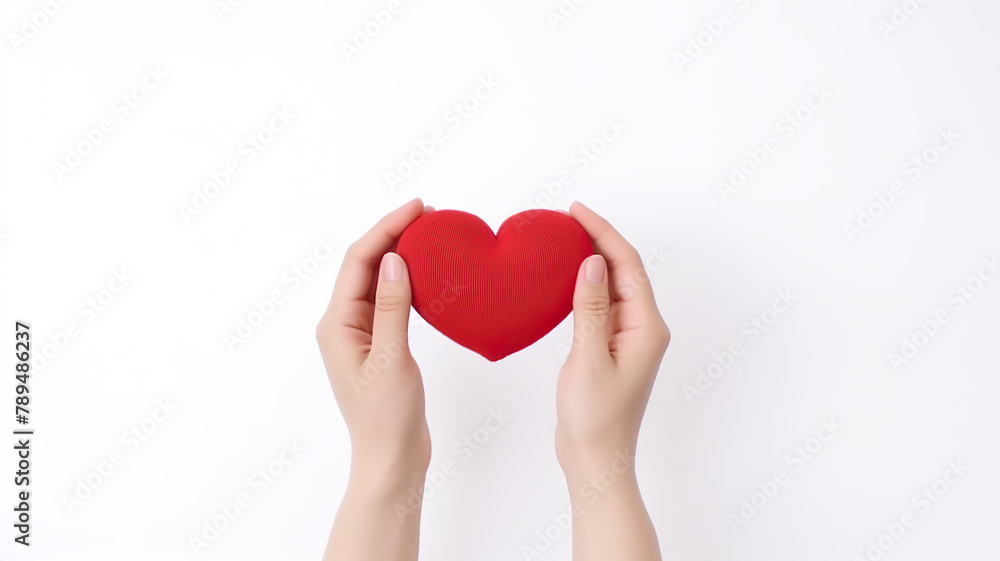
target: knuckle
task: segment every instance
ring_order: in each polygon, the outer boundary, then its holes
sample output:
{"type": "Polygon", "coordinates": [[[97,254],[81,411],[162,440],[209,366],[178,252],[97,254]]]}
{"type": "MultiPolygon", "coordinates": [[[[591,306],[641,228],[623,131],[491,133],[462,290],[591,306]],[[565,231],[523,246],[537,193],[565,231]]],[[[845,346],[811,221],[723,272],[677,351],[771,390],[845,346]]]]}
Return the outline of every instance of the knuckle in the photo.
{"type": "Polygon", "coordinates": [[[359,241],[355,241],[348,246],[344,253],[345,257],[345,261],[355,260],[361,257],[360,254],[361,248],[360,250],[359,241]]]}
{"type": "Polygon", "coordinates": [[[619,248],[614,256],[617,263],[628,269],[638,266],[642,266],[642,259],[638,250],[633,246],[627,242],[625,242],[622,247],[619,248]]]}
{"type": "Polygon", "coordinates": [[[319,321],[314,332],[316,341],[321,349],[328,347],[335,344],[337,339],[337,328],[333,321],[325,318],[319,321]]]}
{"type": "Polygon", "coordinates": [[[671,333],[667,325],[661,320],[658,325],[654,330],[654,340],[658,348],[663,349],[667,348],[671,339],[671,333]]]}
{"type": "Polygon", "coordinates": [[[315,336],[317,341],[321,343],[327,338],[326,334],[328,329],[326,321],[322,318],[317,324],[315,330],[315,336]]]}
{"type": "Polygon", "coordinates": [[[625,252],[625,255],[628,261],[639,266],[642,266],[642,258],[639,252],[635,247],[629,244],[625,252]]]}
{"type": "Polygon", "coordinates": [[[377,295],[375,300],[376,310],[384,312],[390,312],[402,309],[404,305],[404,300],[400,295],[394,294],[383,294],[381,295],[377,295]]]}
{"type": "Polygon", "coordinates": [[[606,298],[592,298],[583,301],[580,306],[581,311],[590,316],[595,316],[602,317],[610,314],[610,301],[606,298]]]}

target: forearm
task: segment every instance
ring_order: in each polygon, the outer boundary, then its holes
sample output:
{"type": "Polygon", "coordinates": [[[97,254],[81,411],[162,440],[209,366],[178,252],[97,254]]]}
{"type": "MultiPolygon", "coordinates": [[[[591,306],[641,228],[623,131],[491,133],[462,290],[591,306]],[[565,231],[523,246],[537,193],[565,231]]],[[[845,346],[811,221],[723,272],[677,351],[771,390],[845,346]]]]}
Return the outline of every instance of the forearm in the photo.
{"type": "Polygon", "coordinates": [[[573,528],[573,561],[606,561],[610,559],[625,559],[631,561],[660,561],[661,557],[656,533],[642,499],[633,466],[626,466],[621,462],[613,462],[607,469],[567,470],[567,480],[574,509],[573,528]]]}
{"type": "Polygon", "coordinates": [[[409,470],[404,473],[391,473],[397,470],[374,470],[363,467],[355,467],[333,526],[323,561],[417,561],[422,497],[426,472],[409,470]]]}

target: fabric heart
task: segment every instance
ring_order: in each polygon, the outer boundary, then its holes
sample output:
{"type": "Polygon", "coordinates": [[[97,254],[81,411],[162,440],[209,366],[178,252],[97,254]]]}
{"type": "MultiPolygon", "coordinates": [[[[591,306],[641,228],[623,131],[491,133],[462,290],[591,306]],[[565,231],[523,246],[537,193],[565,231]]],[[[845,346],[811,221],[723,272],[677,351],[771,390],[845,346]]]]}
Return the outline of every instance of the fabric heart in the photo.
{"type": "Polygon", "coordinates": [[[578,270],[583,260],[594,253],[591,241],[584,229],[569,215],[554,211],[537,209],[515,214],[503,222],[496,235],[484,221],[472,214],[454,210],[437,210],[426,213],[409,225],[399,239],[397,252],[407,264],[412,288],[412,305],[419,315],[446,336],[492,361],[497,361],[534,343],[556,327],[572,310],[572,300],[578,270]]]}

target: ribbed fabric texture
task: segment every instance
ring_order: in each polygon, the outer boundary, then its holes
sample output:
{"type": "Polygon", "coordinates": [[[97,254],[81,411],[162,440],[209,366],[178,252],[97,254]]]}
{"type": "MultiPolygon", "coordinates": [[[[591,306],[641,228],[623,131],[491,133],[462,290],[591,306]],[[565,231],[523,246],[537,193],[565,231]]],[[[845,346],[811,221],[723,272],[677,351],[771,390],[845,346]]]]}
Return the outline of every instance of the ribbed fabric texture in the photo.
{"type": "Polygon", "coordinates": [[[505,220],[495,235],[486,223],[471,213],[453,210],[435,210],[416,219],[401,235],[396,252],[407,262],[413,294],[412,306],[427,322],[449,338],[495,362],[534,343],[556,327],[572,310],[572,299],[578,270],[583,260],[594,253],[589,236],[573,218],[560,212],[537,209],[518,213],[505,220]]]}

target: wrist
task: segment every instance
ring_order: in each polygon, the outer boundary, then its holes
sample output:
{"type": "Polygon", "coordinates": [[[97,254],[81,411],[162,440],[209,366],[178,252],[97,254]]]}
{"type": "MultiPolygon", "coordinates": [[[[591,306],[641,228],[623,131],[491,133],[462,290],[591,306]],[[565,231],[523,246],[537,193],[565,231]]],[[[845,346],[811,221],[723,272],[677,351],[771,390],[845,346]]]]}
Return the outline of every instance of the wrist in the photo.
{"type": "Polygon", "coordinates": [[[422,497],[430,453],[414,449],[393,449],[377,446],[355,446],[352,451],[351,467],[348,488],[376,503],[393,504],[400,502],[419,502],[422,497]]]}
{"type": "Polygon", "coordinates": [[[635,480],[635,464],[634,447],[618,447],[597,451],[590,451],[584,454],[575,454],[565,459],[560,462],[565,476],[570,487],[571,493],[583,487],[594,488],[601,492],[620,480],[635,480]]]}
{"type": "Polygon", "coordinates": [[[427,468],[423,463],[408,456],[401,456],[389,454],[355,453],[352,457],[349,485],[367,492],[376,492],[384,494],[392,494],[401,491],[409,491],[415,483],[419,483],[418,491],[422,491],[423,483],[426,476],[427,468]]]}
{"type": "Polygon", "coordinates": [[[640,496],[639,488],[634,468],[625,467],[619,464],[617,468],[609,466],[599,470],[568,472],[566,478],[570,501],[576,517],[610,508],[614,509],[616,505],[629,504],[640,496]]]}
{"type": "Polygon", "coordinates": [[[375,463],[371,468],[359,463],[354,464],[343,502],[356,504],[377,519],[387,523],[391,521],[398,523],[400,527],[419,522],[422,510],[423,494],[425,479],[425,470],[397,469],[375,463]]]}
{"type": "Polygon", "coordinates": [[[363,488],[391,492],[402,488],[408,491],[415,480],[420,482],[419,488],[422,492],[424,478],[429,467],[431,456],[431,445],[429,432],[424,424],[424,429],[403,435],[397,435],[390,438],[380,438],[375,435],[351,435],[352,447],[350,480],[352,484],[363,488]]]}

